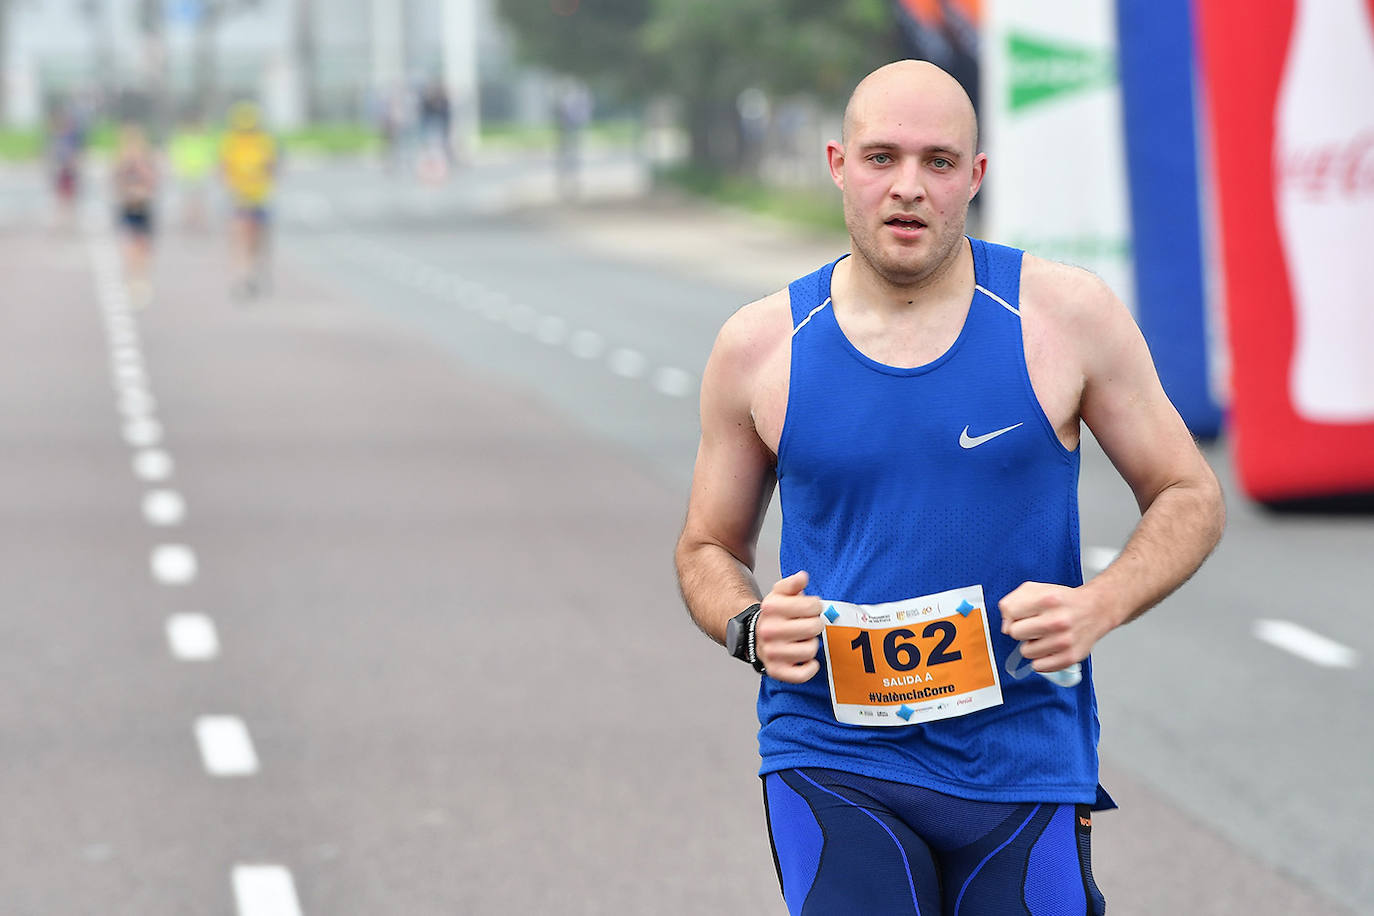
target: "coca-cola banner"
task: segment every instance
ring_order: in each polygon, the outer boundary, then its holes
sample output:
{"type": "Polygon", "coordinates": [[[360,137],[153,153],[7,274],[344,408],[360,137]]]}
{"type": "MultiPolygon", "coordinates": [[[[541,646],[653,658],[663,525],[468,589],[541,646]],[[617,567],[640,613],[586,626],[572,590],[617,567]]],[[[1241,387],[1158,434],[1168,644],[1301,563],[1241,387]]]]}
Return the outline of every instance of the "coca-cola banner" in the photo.
{"type": "Polygon", "coordinates": [[[1209,109],[1231,356],[1231,428],[1241,484],[1250,496],[1268,502],[1374,492],[1374,0],[1199,0],[1198,9],[1209,109]]]}
{"type": "Polygon", "coordinates": [[[1211,438],[1219,433],[1223,416],[1215,389],[1224,367],[1224,332],[1213,312],[1204,265],[1203,216],[1198,153],[1194,35],[1191,0],[1116,0],[1120,79],[1125,120],[1125,141],[1133,249],[1137,320],[1147,340],[1166,392],[1194,435],[1211,438]]]}
{"type": "Polygon", "coordinates": [[[1116,36],[1113,0],[993,0],[985,4],[981,47],[981,118],[990,162],[985,183],[985,235],[995,241],[1023,248],[1034,254],[1084,267],[1100,275],[1129,305],[1134,300],[1122,141],[1120,98],[1116,67],[1116,36]]]}

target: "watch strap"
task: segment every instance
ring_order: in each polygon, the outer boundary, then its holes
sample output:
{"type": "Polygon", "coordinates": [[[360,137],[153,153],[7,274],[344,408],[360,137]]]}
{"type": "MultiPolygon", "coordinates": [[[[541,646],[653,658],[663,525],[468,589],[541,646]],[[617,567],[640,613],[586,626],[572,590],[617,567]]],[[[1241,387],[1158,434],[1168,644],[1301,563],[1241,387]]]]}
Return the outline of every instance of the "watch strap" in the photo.
{"type": "Polygon", "coordinates": [[[761,604],[755,603],[747,608],[738,616],[743,630],[739,657],[753,667],[755,671],[761,674],[765,672],[765,666],[757,654],[756,639],[757,620],[761,610],[761,604]]]}

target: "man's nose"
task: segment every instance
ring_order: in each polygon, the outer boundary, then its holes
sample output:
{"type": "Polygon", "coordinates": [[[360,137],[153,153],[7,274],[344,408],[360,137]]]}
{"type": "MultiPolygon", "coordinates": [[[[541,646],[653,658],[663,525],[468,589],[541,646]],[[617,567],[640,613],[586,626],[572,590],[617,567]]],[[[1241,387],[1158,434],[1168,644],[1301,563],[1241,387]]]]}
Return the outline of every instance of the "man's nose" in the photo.
{"type": "Polygon", "coordinates": [[[925,194],[924,185],[919,163],[914,161],[908,161],[900,165],[898,169],[894,170],[894,178],[890,192],[893,200],[918,201],[924,198],[925,194]]]}

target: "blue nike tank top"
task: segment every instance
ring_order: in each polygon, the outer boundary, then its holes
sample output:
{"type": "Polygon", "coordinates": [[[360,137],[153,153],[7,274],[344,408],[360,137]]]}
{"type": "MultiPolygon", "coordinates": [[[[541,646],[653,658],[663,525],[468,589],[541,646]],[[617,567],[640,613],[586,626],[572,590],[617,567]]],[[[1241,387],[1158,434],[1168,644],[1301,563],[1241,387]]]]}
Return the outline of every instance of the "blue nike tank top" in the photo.
{"type": "Polygon", "coordinates": [[[1036,674],[1010,677],[1005,666],[1017,643],[1000,633],[999,601],[1025,580],[1081,586],[1077,487],[1080,455],[1063,447],[1033,392],[1025,360],[1019,302],[1022,251],[971,239],[976,286],[966,321],[954,344],[935,361],[916,368],[893,368],[866,357],[844,335],[830,305],[830,280],[836,261],[789,285],[793,323],[790,386],[776,469],[782,514],[781,573],[810,572],[807,594],[858,604],[885,603],[977,584],[984,588],[990,634],[1004,699],[1001,705],[958,717],[900,727],[865,727],[838,723],[832,711],[823,651],[821,672],[801,686],[763,677],[758,702],[761,774],[794,767],[824,767],[926,787],[960,797],[986,801],[1095,803],[1099,728],[1089,660],[1078,687],[1062,688],[1036,674]]]}

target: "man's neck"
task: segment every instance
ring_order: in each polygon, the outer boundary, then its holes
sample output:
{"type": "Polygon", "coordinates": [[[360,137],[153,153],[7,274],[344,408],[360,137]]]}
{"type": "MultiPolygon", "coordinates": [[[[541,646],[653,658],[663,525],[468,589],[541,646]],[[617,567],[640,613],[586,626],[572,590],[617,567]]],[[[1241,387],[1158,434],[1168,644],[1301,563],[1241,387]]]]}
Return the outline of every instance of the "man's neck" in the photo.
{"type": "Polygon", "coordinates": [[[962,237],[948,256],[926,275],[909,281],[896,281],[882,274],[858,252],[838,263],[832,278],[832,293],[839,301],[862,310],[898,314],[909,314],[939,307],[944,304],[966,300],[970,294],[974,276],[972,256],[968,241],[962,237]]]}

